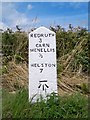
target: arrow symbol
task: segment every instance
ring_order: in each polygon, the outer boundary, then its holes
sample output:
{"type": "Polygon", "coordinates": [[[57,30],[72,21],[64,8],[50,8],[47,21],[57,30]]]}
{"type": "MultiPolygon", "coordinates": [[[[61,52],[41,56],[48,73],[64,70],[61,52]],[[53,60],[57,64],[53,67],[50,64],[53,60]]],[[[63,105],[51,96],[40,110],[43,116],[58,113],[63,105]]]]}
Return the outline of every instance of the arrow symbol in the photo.
{"type": "Polygon", "coordinates": [[[46,88],[50,88],[49,87],[46,83],[47,83],[47,80],[42,80],[38,82],[40,83],[39,84],[38,88],[42,88],[43,92],[45,90],[46,92],[46,88]]]}

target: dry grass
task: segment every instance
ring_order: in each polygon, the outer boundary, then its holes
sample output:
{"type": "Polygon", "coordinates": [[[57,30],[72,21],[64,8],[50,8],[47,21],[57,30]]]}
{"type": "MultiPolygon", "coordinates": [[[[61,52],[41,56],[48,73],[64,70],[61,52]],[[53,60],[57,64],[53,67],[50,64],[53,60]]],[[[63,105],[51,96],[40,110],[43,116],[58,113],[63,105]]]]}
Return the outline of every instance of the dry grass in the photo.
{"type": "Polygon", "coordinates": [[[58,77],[58,89],[59,95],[70,94],[71,94],[78,91],[83,92],[82,87],[84,85],[88,86],[88,74],[87,76],[82,74],[75,74],[74,72],[74,74],[67,72],[65,73],[59,74],[58,77]]]}
{"type": "MultiPolygon", "coordinates": [[[[13,92],[22,88],[27,88],[28,86],[28,79],[29,81],[28,75],[29,77],[28,72],[28,68],[26,64],[27,63],[17,64],[13,63],[15,62],[9,62],[8,66],[7,70],[8,69],[7,73],[2,75],[2,80],[3,88],[8,89],[10,93],[11,91],[13,94],[13,92]]],[[[58,93],[59,95],[63,95],[67,94],[68,95],[78,91],[82,92],[81,87],[83,84],[88,85],[88,76],[80,74],[74,74],[67,72],[63,73],[65,72],[61,73],[58,76],[58,93]]]]}
{"type": "Polygon", "coordinates": [[[27,87],[28,83],[28,69],[25,63],[21,64],[16,64],[13,62],[9,62],[8,66],[8,70],[7,73],[2,75],[2,80],[3,88],[5,88],[9,90],[10,91],[14,91],[23,87],[25,87],[23,88],[27,87]]]}

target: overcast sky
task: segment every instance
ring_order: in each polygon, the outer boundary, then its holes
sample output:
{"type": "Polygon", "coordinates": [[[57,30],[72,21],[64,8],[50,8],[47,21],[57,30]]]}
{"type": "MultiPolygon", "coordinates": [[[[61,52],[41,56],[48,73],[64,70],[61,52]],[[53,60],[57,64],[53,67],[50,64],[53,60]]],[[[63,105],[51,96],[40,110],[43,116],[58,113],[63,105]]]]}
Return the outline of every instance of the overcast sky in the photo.
{"type": "Polygon", "coordinates": [[[74,26],[78,26],[78,25],[83,27],[87,27],[88,25],[88,2],[6,2],[4,3],[3,1],[2,6],[2,21],[0,21],[0,27],[5,29],[7,26],[13,29],[15,29],[15,26],[18,25],[24,29],[22,30],[28,30],[32,27],[38,27],[42,25],[48,27],[51,25],[54,26],[58,24],[67,29],[69,23],[70,25],[70,23],[74,26]]]}

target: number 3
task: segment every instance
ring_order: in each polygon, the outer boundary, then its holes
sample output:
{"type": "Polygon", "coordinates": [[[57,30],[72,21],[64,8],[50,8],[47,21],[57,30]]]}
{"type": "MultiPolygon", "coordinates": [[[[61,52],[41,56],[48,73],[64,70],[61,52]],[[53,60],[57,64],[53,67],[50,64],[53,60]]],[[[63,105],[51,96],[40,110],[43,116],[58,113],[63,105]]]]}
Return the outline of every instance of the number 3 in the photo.
{"type": "Polygon", "coordinates": [[[41,44],[42,40],[40,37],[39,39],[40,39],[39,41],[41,44]]]}

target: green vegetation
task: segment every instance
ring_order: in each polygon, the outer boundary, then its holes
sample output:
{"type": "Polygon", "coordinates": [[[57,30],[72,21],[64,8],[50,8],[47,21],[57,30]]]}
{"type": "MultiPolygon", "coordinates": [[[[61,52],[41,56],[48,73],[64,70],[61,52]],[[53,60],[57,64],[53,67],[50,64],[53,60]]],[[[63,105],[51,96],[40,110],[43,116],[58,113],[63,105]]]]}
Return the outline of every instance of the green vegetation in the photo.
{"type": "MultiPolygon", "coordinates": [[[[81,64],[82,68],[82,72],[86,72],[89,71],[90,67],[89,51],[88,46],[89,40],[89,36],[88,38],[89,34],[88,31],[84,28],[74,28],[67,31],[61,27],[59,26],[57,26],[56,31],[56,35],[57,51],[57,56],[58,60],[62,63],[60,64],[63,64],[62,59],[63,58],[65,63],[66,60],[67,62],[66,66],[65,64],[64,66],[66,69],[68,65],[68,68],[71,72],[76,71],[77,73],[80,67],[81,64]]],[[[55,29],[54,30],[55,32],[55,29]]]]}
{"type": "Polygon", "coordinates": [[[89,89],[87,84],[83,83],[81,86],[81,89],[83,93],[89,93],[89,89]]]}
{"type": "Polygon", "coordinates": [[[20,33],[18,32],[12,33],[8,33],[6,30],[3,34],[2,32],[2,45],[3,59],[3,63],[6,64],[10,61],[13,60],[17,63],[25,61],[27,62],[28,56],[28,37],[26,33],[24,32],[20,33]]]}
{"type": "Polygon", "coordinates": [[[31,101],[29,104],[28,99],[28,92],[27,90],[23,90],[19,91],[18,92],[13,94],[11,93],[9,93],[4,90],[3,93],[3,118],[35,118],[67,118],[87,118],[88,116],[88,110],[87,112],[88,106],[88,98],[84,96],[79,93],[68,96],[63,97],[59,96],[58,96],[53,93],[49,96],[47,97],[47,101],[45,102],[41,97],[41,102],[36,101],[38,102],[32,104],[31,101]]]}
{"type": "MultiPolygon", "coordinates": [[[[3,90],[3,118],[32,118],[79,118],[87,118],[88,116],[88,101],[87,96],[80,94],[82,93],[74,93],[71,95],[66,96],[62,97],[63,96],[58,96],[53,93],[48,97],[47,98],[47,102],[45,102],[42,98],[41,102],[38,102],[33,104],[28,102],[28,91],[24,89],[25,90],[21,89],[20,82],[24,84],[22,85],[26,88],[27,84],[25,84],[25,81],[27,81],[27,76],[28,70],[27,72],[28,64],[28,35],[26,32],[18,31],[12,32],[14,31],[7,31],[9,30],[2,32],[2,54],[3,52],[2,62],[3,66],[2,67],[2,71],[0,70],[4,76],[3,81],[2,81],[4,85],[3,90]],[[13,92],[12,93],[8,92],[10,91],[10,87],[11,87],[13,92]],[[9,63],[11,60],[11,66],[9,63]],[[13,90],[13,85],[14,85],[15,90],[14,88],[13,90]],[[25,65],[27,66],[22,66],[25,65]],[[20,69],[23,68],[22,70],[20,69]]],[[[65,83],[66,79],[68,82],[69,78],[75,77],[73,77],[73,73],[85,75],[90,71],[90,57],[88,44],[90,43],[90,33],[84,28],[79,27],[75,28],[69,26],[69,30],[66,31],[65,29],[58,25],[54,28],[55,27],[50,27],[50,29],[56,33],[57,63],[57,67],[58,75],[59,77],[64,76],[64,80],[63,78],[62,81],[64,83],[62,87],[66,89],[69,87],[67,86],[71,87],[74,92],[77,92],[75,91],[74,90],[73,85],[65,83]],[[65,76],[66,72],[69,75],[65,76]],[[71,77],[66,77],[69,76],[71,77]]],[[[88,89],[87,83],[86,82],[78,85],[77,88],[80,88],[81,92],[84,94],[90,93],[88,89]]],[[[75,84],[78,80],[74,79],[76,80],[75,84]]]]}
{"type": "MultiPolygon", "coordinates": [[[[56,28],[50,27],[51,31],[52,29],[55,33],[56,31],[56,41],[57,53],[58,65],[62,67],[62,68],[58,69],[61,71],[65,69],[66,68],[72,72],[74,71],[78,72],[81,66],[82,66],[82,68],[81,72],[87,73],[88,70],[89,72],[90,67],[89,50],[88,45],[90,41],[89,36],[90,38],[89,32],[84,28],[79,27],[75,28],[71,28],[67,31],[59,25],[55,27],[56,28]],[[60,63],[61,65],[58,64],[60,63]],[[66,60],[66,64],[65,62],[66,60]]],[[[2,42],[3,60],[3,64],[7,64],[8,62],[13,60],[17,63],[23,62],[27,62],[28,64],[28,34],[24,33],[26,32],[21,32],[15,31],[17,32],[12,32],[4,31],[4,33],[2,33],[2,42]]]]}

